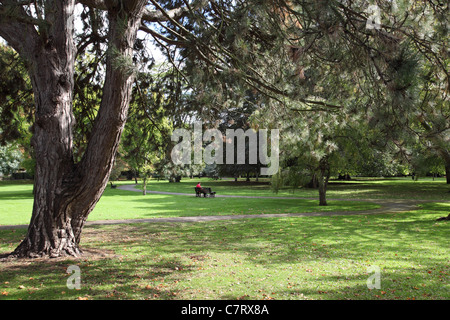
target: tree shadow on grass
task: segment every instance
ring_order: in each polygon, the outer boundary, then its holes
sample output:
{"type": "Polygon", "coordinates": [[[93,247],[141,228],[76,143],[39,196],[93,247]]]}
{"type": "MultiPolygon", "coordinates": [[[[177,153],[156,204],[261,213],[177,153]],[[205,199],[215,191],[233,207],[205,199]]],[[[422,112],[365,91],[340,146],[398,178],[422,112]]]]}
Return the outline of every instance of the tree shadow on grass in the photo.
{"type": "Polygon", "coordinates": [[[33,195],[31,191],[25,191],[21,190],[19,191],[2,191],[0,194],[0,200],[17,200],[28,199],[32,200],[33,199],[33,195]]]}
{"type": "Polygon", "coordinates": [[[373,268],[368,268],[367,271],[354,275],[321,275],[303,287],[296,286],[276,291],[278,295],[295,298],[299,296],[311,299],[336,300],[406,300],[410,299],[419,300],[424,299],[447,300],[450,294],[449,289],[444,280],[437,277],[431,277],[427,268],[406,268],[386,269],[380,266],[379,273],[375,273],[373,268]]]}
{"type": "MultiPolygon", "coordinates": [[[[15,287],[0,286],[0,291],[11,291],[7,298],[38,299],[75,299],[79,297],[87,297],[91,299],[127,299],[138,298],[161,299],[177,299],[184,289],[165,283],[185,280],[196,275],[206,276],[219,267],[217,277],[223,276],[220,272],[234,270],[234,278],[242,273],[249,279],[254,278],[253,271],[270,273],[282,272],[286,275],[308,279],[312,286],[270,289],[279,296],[297,299],[307,298],[322,299],[334,298],[338,299],[379,298],[367,292],[367,267],[375,262],[381,269],[382,287],[377,294],[382,298],[394,299],[400,290],[410,290],[418,298],[430,299],[445,296],[445,292],[439,286],[448,272],[448,256],[444,252],[447,241],[448,225],[437,224],[431,219],[427,222],[423,214],[407,214],[357,216],[254,219],[201,223],[161,223],[87,227],[83,235],[82,247],[114,253],[107,258],[97,259],[81,258],[74,263],[80,266],[84,287],[79,291],[68,290],[66,268],[75,260],[20,263],[16,265],[1,265],[0,284],[8,282],[15,287]],[[238,262],[225,262],[229,267],[213,266],[209,258],[215,254],[238,262]],[[206,271],[196,269],[196,259],[205,261],[203,266],[206,271]],[[16,288],[21,285],[36,291],[29,293],[16,288]],[[434,248],[443,247],[442,253],[429,250],[430,244],[434,248]],[[395,290],[392,295],[383,289],[385,284],[388,290],[395,290]],[[294,271],[280,271],[291,267],[294,271]],[[304,269],[311,268],[313,273],[304,269]]],[[[398,296],[409,298],[409,292],[398,296]]],[[[225,293],[222,298],[232,297],[225,293]]]]}
{"type": "Polygon", "coordinates": [[[175,272],[177,277],[183,277],[183,274],[191,272],[191,266],[185,264],[175,257],[156,263],[150,261],[135,259],[129,261],[125,258],[103,250],[84,249],[85,254],[80,258],[34,259],[21,259],[0,263],[0,292],[3,293],[0,299],[14,300],[18,299],[29,300],[58,300],[93,299],[97,300],[136,299],[161,299],[165,300],[176,299],[178,292],[167,287],[166,282],[173,279],[175,272]],[[67,268],[74,265],[78,266],[80,271],[80,289],[70,289],[67,285],[72,283],[71,274],[67,272],[67,268]]]}

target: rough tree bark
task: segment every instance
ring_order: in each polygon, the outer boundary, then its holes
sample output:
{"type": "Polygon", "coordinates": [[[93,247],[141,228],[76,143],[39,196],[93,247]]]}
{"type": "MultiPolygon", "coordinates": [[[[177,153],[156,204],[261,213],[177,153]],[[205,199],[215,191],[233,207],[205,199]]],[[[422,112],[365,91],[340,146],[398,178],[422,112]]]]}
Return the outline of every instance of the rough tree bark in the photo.
{"type": "Polygon", "coordinates": [[[444,161],[445,170],[446,174],[446,183],[449,184],[450,184],[450,152],[447,145],[449,143],[443,139],[442,138],[442,142],[440,148],[436,148],[437,153],[439,154],[444,161]]]}
{"type": "Polygon", "coordinates": [[[322,206],[327,206],[326,195],[327,187],[330,176],[330,168],[327,157],[325,157],[320,160],[319,165],[319,173],[318,180],[319,188],[318,186],[319,192],[319,205],[322,206]]]}
{"type": "Polygon", "coordinates": [[[426,138],[431,144],[431,148],[444,160],[446,175],[446,183],[450,185],[450,139],[448,135],[443,135],[439,133],[434,132],[433,127],[426,121],[422,115],[418,117],[420,123],[427,133],[426,138]]]}
{"type": "Polygon", "coordinates": [[[449,162],[445,164],[446,179],[446,183],[449,184],[450,184],[450,160],[449,162]]]}
{"type": "Polygon", "coordinates": [[[29,257],[44,256],[57,257],[65,255],[77,256],[82,252],[79,246],[82,230],[88,216],[98,201],[107,184],[126,119],[134,75],[131,65],[127,65],[128,58],[131,61],[133,47],[147,0],[123,1],[106,1],[109,21],[108,52],[106,75],[102,100],[90,140],[83,158],[80,163],[74,164],[72,153],[72,129],[74,122],[72,110],[75,49],[70,22],[74,13],[75,0],[58,1],[46,1],[45,18],[49,26],[38,34],[34,28],[27,23],[3,20],[0,24],[0,34],[27,60],[35,96],[36,112],[32,144],[34,148],[36,159],[33,212],[26,237],[11,255],[18,257],[29,257]]]}
{"type": "Polygon", "coordinates": [[[447,216],[441,217],[435,220],[438,221],[446,221],[450,220],[450,214],[447,216]]]}

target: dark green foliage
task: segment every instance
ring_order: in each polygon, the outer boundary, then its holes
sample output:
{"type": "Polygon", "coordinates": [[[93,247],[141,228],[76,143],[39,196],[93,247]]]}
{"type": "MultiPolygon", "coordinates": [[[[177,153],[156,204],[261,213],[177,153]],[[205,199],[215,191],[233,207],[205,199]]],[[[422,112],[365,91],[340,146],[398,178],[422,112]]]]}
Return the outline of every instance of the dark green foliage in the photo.
{"type": "Polygon", "coordinates": [[[24,63],[12,49],[6,46],[0,44],[0,136],[0,144],[4,145],[8,142],[16,141],[22,138],[28,134],[27,130],[33,118],[33,110],[34,104],[32,91],[30,82],[26,72],[26,67],[24,63]]]}

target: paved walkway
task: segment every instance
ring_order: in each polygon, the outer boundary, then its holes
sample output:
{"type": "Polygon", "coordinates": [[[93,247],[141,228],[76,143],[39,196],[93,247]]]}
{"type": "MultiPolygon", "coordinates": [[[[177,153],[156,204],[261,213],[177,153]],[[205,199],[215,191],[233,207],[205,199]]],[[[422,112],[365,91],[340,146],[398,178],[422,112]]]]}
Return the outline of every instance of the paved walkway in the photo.
{"type": "MultiPolygon", "coordinates": [[[[397,213],[410,211],[416,209],[419,203],[433,202],[429,200],[393,199],[330,199],[330,201],[363,201],[372,202],[381,205],[381,208],[372,210],[354,211],[318,212],[296,213],[274,214],[260,214],[238,215],[205,216],[185,217],[159,218],[139,219],[105,220],[88,221],[85,225],[106,225],[117,224],[140,223],[196,222],[226,220],[250,218],[270,218],[293,217],[320,216],[345,215],[361,215],[391,213],[397,213]]],[[[300,197],[279,197],[257,196],[218,195],[215,197],[244,198],[279,199],[311,199],[315,200],[318,198],[300,197]]],[[[195,197],[194,194],[157,191],[146,191],[150,194],[164,194],[195,197]]],[[[142,190],[136,189],[134,185],[121,185],[118,189],[134,192],[142,192],[142,190]]],[[[0,226],[0,230],[5,229],[10,229],[27,228],[29,225],[13,225],[11,226],[0,226]]]]}

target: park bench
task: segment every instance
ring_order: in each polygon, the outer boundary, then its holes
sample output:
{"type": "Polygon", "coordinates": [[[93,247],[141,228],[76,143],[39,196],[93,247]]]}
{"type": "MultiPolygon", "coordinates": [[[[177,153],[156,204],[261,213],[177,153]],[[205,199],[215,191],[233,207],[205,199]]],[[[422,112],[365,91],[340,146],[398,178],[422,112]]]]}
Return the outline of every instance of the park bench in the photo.
{"type": "Polygon", "coordinates": [[[216,192],[212,192],[211,188],[199,188],[195,187],[196,197],[201,197],[202,192],[204,196],[205,197],[215,197],[216,192]]]}

